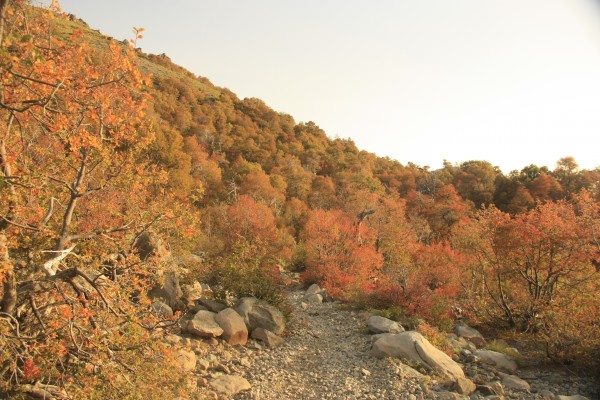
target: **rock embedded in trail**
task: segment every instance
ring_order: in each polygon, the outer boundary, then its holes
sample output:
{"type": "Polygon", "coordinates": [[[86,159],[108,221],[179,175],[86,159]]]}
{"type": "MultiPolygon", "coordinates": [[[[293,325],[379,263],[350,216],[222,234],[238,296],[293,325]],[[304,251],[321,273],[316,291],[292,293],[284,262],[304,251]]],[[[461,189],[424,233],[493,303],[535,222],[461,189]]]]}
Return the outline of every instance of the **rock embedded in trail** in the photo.
{"type": "Polygon", "coordinates": [[[176,358],[178,363],[184,371],[192,371],[196,369],[197,358],[194,352],[183,349],[178,349],[176,353],[176,358]]]}
{"type": "Polygon", "coordinates": [[[257,328],[252,331],[251,336],[254,339],[259,340],[263,342],[272,348],[280,345],[284,343],[284,339],[270,331],[262,328],[257,328]]]}
{"type": "Polygon", "coordinates": [[[216,314],[214,318],[217,324],[222,328],[223,332],[222,337],[231,345],[245,345],[248,340],[248,331],[243,319],[233,308],[226,308],[216,314]]]}
{"type": "Polygon", "coordinates": [[[390,333],[394,334],[404,332],[404,328],[397,322],[377,315],[372,315],[367,320],[367,325],[370,332],[375,334],[390,333]]]}
{"type": "Polygon", "coordinates": [[[244,378],[240,376],[236,375],[221,375],[211,380],[209,384],[216,391],[222,394],[226,395],[231,396],[243,391],[250,390],[251,386],[249,382],[244,378]]]}
{"type": "Polygon", "coordinates": [[[515,390],[530,391],[531,388],[529,383],[517,376],[513,375],[505,375],[502,381],[502,384],[505,388],[515,390]]]}
{"type": "Polygon", "coordinates": [[[305,298],[306,302],[309,304],[318,304],[323,302],[323,297],[321,294],[317,293],[315,294],[313,294],[305,298]]]}
{"type": "Polygon", "coordinates": [[[515,361],[511,358],[505,354],[489,350],[478,350],[473,353],[477,357],[485,364],[490,364],[502,370],[513,373],[517,370],[517,365],[515,361]]]}
{"type": "Polygon", "coordinates": [[[447,355],[435,347],[424,337],[419,333],[415,331],[409,331],[398,334],[393,334],[387,335],[374,342],[371,354],[379,358],[390,357],[405,358],[411,361],[421,363],[435,372],[450,378],[454,380],[465,377],[464,373],[459,364],[454,361],[447,355]]]}
{"type": "Polygon", "coordinates": [[[265,302],[252,297],[246,297],[239,300],[234,307],[235,311],[242,316],[247,327],[250,332],[257,328],[261,328],[269,330],[278,335],[282,333],[285,329],[285,320],[283,314],[275,307],[265,302]]]}
{"type": "Polygon", "coordinates": [[[212,312],[202,310],[197,312],[194,316],[188,323],[186,328],[187,332],[193,335],[203,337],[218,337],[222,335],[224,331],[223,330],[216,321],[215,318],[216,314],[212,312]]]}

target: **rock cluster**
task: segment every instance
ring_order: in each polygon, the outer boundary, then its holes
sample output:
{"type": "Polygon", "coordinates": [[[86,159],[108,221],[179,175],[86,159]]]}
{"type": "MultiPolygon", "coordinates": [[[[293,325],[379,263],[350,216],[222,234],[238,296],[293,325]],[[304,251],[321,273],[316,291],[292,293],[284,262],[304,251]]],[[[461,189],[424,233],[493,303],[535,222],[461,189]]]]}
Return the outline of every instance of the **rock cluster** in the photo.
{"type": "MultiPolygon", "coordinates": [[[[362,312],[345,308],[316,286],[308,291],[293,291],[288,294],[295,311],[291,320],[286,325],[279,310],[254,298],[240,299],[229,307],[195,299],[190,317],[182,320],[182,333],[164,338],[176,348],[177,361],[195,380],[196,386],[188,395],[192,399],[386,399],[432,400],[436,399],[495,400],[546,399],[583,400],[582,395],[593,393],[590,383],[565,376],[542,375],[540,371],[517,369],[515,362],[504,354],[485,349],[487,341],[475,330],[465,325],[449,336],[455,353],[451,357],[437,349],[418,332],[406,330],[395,321],[365,316],[362,312]]],[[[163,307],[154,307],[162,313],[163,307]]]]}

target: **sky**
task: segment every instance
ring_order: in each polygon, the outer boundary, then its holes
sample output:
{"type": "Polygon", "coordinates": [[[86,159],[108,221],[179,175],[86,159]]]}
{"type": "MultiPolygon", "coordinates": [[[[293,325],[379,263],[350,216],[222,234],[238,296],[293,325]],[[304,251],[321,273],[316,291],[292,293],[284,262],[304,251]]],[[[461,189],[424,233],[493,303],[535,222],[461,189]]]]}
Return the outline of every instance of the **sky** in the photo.
{"type": "Polygon", "coordinates": [[[61,0],[62,9],[85,20],[93,28],[118,39],[132,38],[132,26],[145,28],[144,37],[139,44],[146,53],[166,54],[176,63],[241,97],[258,97],[275,110],[292,115],[297,122],[315,121],[330,137],[352,138],[359,148],[406,163],[411,162],[437,170],[445,160],[455,163],[471,160],[485,160],[507,172],[532,164],[553,168],[560,157],[573,156],[582,168],[593,169],[600,164],[600,0],[289,0],[176,0],[169,2],[154,0],[107,0],[101,1],[61,0]]]}

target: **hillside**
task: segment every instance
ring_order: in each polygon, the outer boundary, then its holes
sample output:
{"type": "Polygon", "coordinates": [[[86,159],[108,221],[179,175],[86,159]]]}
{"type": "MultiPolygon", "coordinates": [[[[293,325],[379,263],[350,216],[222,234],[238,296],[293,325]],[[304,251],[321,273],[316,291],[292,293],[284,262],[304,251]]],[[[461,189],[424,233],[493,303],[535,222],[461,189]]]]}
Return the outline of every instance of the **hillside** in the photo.
{"type": "Polygon", "coordinates": [[[40,384],[50,385],[55,397],[90,398],[103,394],[113,398],[142,398],[149,388],[161,387],[152,396],[171,398],[175,392],[183,397],[190,385],[179,373],[180,359],[160,337],[183,334],[201,306],[181,288],[209,285],[212,299],[231,305],[247,295],[268,301],[293,319],[293,309],[285,292],[288,274],[298,271],[304,284],[318,282],[334,299],[397,319],[442,342],[460,319],[476,326],[491,337],[502,337],[532,359],[542,363],[571,365],[576,371],[597,371],[600,347],[599,290],[600,169],[581,171],[572,157],[561,158],[554,169],[533,165],[506,175],[486,161],[472,160],[433,171],[359,150],[351,139],[332,139],[313,122],[296,122],[291,115],[276,112],[258,98],[242,98],[172,63],[167,55],[151,55],[102,35],[74,17],[13,1],[3,10],[5,29],[1,38],[0,225],[0,321],[2,392],[9,396],[34,395],[40,384]]]}

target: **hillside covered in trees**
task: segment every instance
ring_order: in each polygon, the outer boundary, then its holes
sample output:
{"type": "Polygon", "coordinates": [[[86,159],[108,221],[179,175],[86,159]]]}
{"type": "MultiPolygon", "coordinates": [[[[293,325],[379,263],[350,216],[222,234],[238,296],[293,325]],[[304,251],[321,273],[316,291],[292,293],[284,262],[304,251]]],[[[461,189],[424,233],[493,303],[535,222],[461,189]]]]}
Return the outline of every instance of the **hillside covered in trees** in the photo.
{"type": "Polygon", "coordinates": [[[350,139],[331,139],[314,122],[299,122],[254,98],[243,99],[172,63],[166,55],[148,55],[131,45],[106,38],[55,8],[39,9],[15,0],[0,2],[2,21],[0,28],[0,280],[0,391],[15,393],[39,381],[67,390],[73,398],[92,398],[89,388],[116,394],[134,390],[130,382],[113,381],[120,370],[133,374],[141,397],[146,385],[154,388],[156,397],[179,389],[167,352],[152,339],[173,324],[150,313],[147,293],[166,274],[159,258],[144,258],[135,244],[149,231],[168,243],[172,253],[186,262],[181,281],[204,281],[233,297],[251,294],[282,306],[280,270],[301,271],[304,281],[321,283],[333,297],[367,307],[391,310],[405,318],[418,318],[433,329],[450,330],[458,317],[486,329],[517,336],[550,361],[596,368],[600,354],[600,239],[600,169],[580,170],[575,159],[565,156],[552,168],[533,165],[505,174],[485,160],[472,160],[434,170],[360,151],[350,139]]]}

